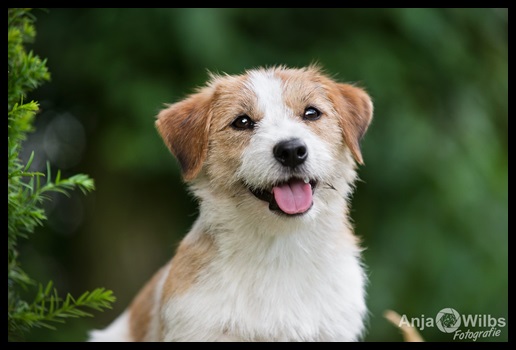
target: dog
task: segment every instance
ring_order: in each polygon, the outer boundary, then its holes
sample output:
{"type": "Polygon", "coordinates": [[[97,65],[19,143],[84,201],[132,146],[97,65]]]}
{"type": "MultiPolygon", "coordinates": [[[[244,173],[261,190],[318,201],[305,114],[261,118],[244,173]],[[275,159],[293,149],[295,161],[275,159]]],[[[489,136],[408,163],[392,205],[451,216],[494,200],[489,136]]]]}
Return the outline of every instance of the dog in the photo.
{"type": "Polygon", "coordinates": [[[199,216],[180,244],[172,260],[158,271],[139,293],[128,308],[106,329],[91,331],[89,341],[358,341],[363,339],[367,312],[365,297],[366,278],[360,241],[354,233],[349,214],[349,200],[354,188],[357,166],[364,164],[359,143],[372,119],[373,105],[369,94],[361,87],[335,81],[317,65],[298,68],[275,66],[250,69],[239,75],[212,74],[208,83],[181,101],[167,106],[157,116],[156,127],[164,142],[179,163],[183,178],[199,202],[199,216]]]}

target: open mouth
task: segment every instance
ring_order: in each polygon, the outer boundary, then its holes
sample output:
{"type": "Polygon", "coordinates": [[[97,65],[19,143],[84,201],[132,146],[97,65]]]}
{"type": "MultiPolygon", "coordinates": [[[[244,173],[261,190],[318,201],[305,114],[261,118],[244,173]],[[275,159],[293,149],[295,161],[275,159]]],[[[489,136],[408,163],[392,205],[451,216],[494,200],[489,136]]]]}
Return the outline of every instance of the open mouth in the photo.
{"type": "Polygon", "coordinates": [[[317,184],[315,180],[292,178],[290,180],[274,185],[270,191],[262,189],[250,189],[250,192],[259,199],[269,203],[269,209],[290,216],[301,215],[307,212],[313,205],[313,194],[317,184]]]}

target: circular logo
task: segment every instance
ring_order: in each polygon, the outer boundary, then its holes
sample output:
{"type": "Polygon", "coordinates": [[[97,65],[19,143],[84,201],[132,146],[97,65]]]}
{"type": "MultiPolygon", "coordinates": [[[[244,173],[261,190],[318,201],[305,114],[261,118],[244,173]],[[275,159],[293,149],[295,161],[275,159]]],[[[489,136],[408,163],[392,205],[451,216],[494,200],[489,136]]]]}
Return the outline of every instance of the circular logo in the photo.
{"type": "Polygon", "coordinates": [[[445,333],[451,333],[455,331],[460,327],[461,323],[460,315],[455,309],[451,308],[444,308],[437,313],[436,319],[436,323],[439,330],[445,333]]]}

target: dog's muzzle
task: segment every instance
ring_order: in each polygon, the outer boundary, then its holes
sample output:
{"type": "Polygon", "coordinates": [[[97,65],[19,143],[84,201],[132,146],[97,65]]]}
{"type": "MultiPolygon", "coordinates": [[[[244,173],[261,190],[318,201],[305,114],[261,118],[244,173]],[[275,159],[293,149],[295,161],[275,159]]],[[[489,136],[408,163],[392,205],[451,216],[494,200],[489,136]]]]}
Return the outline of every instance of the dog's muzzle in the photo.
{"type": "MultiPolygon", "coordinates": [[[[297,215],[301,215],[307,212],[313,206],[313,195],[317,182],[308,178],[293,177],[286,181],[272,185],[270,190],[260,189],[250,189],[251,193],[261,200],[268,202],[270,210],[279,212],[290,216],[297,215]]],[[[308,157],[308,149],[306,145],[302,140],[297,138],[279,142],[273,147],[273,154],[276,160],[283,166],[289,169],[291,172],[303,164],[308,157]]]]}

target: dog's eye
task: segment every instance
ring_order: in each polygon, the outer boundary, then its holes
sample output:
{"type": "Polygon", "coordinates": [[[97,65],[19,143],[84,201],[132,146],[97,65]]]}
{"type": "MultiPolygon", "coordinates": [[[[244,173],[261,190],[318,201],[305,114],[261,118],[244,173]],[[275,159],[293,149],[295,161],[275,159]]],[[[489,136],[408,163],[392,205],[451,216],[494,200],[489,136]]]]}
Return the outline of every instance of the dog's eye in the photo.
{"type": "Polygon", "coordinates": [[[242,116],[238,116],[232,123],[231,126],[236,129],[240,130],[253,129],[255,125],[255,123],[249,116],[245,115],[240,115],[242,116]]]}
{"type": "Polygon", "coordinates": [[[321,114],[321,112],[317,109],[313,107],[307,107],[305,110],[303,115],[303,119],[311,121],[314,121],[320,118],[321,114]]]}

